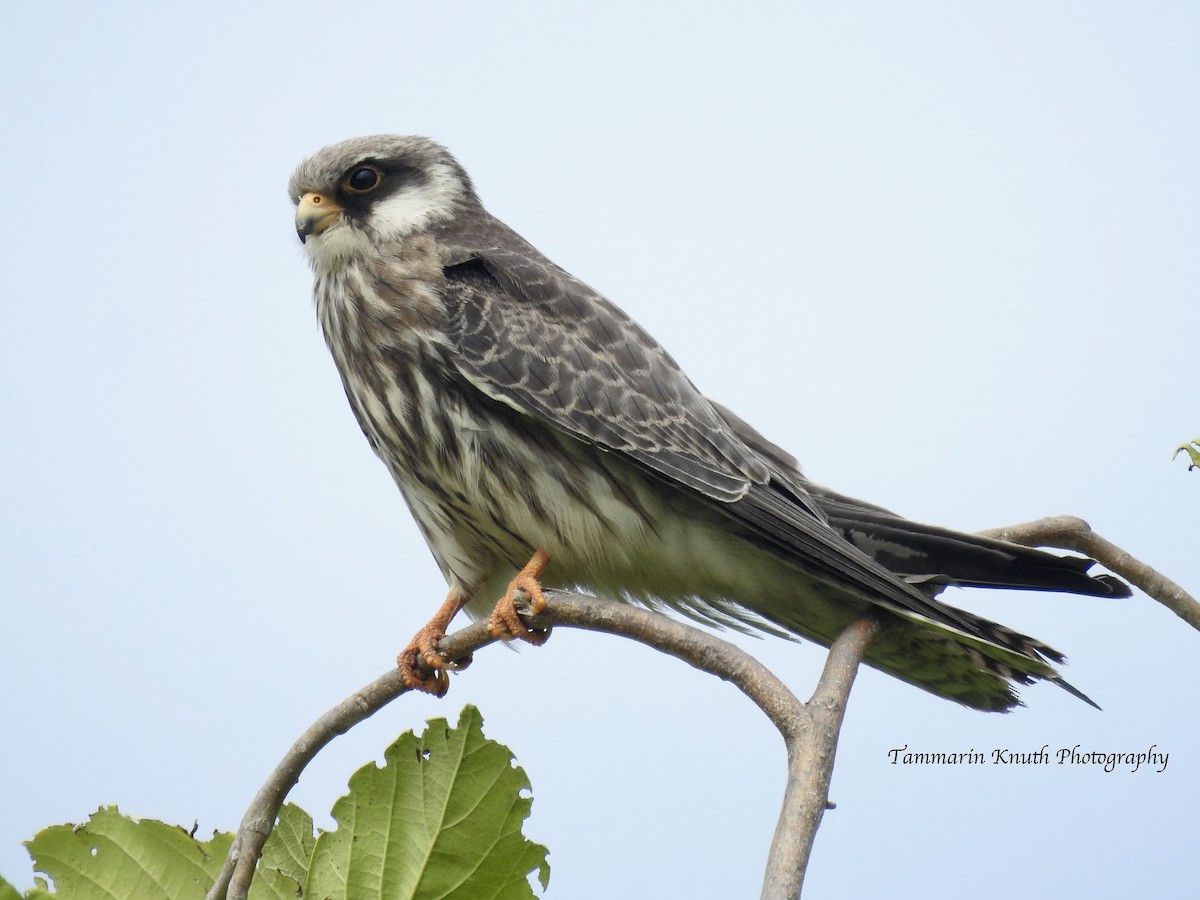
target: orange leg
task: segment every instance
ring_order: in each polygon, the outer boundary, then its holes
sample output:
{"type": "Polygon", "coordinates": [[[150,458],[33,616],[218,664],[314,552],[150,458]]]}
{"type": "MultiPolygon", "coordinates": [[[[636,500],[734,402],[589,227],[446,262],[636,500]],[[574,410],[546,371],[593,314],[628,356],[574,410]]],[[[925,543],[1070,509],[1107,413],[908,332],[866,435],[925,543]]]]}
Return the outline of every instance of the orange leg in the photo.
{"type": "Polygon", "coordinates": [[[457,589],[452,589],[445,601],[431,620],[421,628],[396,658],[405,684],[414,689],[441,696],[448,692],[449,680],[445,670],[449,668],[465,667],[469,660],[458,662],[448,662],[438,649],[439,642],[445,637],[448,626],[455,615],[465,603],[467,598],[457,589]],[[421,671],[421,665],[433,671],[427,674],[421,671]]]}
{"type": "Polygon", "coordinates": [[[537,631],[528,629],[518,614],[514,604],[516,592],[523,592],[528,598],[529,610],[535,614],[545,610],[546,602],[539,580],[550,561],[549,553],[539,548],[528,563],[511,581],[504,596],[500,599],[488,620],[487,631],[495,637],[520,639],[536,645],[543,644],[549,635],[549,631],[537,631]]]}

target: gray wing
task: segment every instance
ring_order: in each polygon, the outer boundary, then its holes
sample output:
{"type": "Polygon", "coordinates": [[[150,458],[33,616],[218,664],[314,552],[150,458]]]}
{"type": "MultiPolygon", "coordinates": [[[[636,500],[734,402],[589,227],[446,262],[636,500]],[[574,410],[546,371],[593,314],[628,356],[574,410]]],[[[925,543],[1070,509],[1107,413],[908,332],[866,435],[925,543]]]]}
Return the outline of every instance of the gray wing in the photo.
{"type": "Polygon", "coordinates": [[[591,289],[548,262],[519,251],[490,249],[469,253],[445,267],[445,292],[450,312],[448,329],[456,354],[455,364],[476,388],[521,411],[536,416],[570,434],[629,456],[656,472],[719,501],[729,502],[745,495],[751,484],[769,480],[768,467],[739,439],[671,359],[639,326],[591,289]]]}

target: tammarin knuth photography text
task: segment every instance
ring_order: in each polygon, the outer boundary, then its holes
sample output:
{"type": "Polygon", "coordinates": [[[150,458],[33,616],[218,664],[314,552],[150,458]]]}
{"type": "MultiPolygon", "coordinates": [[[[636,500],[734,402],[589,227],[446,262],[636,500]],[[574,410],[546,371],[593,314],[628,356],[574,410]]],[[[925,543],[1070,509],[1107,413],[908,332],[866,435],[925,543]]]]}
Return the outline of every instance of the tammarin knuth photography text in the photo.
{"type": "Polygon", "coordinates": [[[1119,767],[1135,773],[1143,768],[1161,773],[1167,768],[1169,754],[1152,745],[1145,752],[1108,752],[1084,750],[1078,745],[1051,750],[1049,743],[1035,751],[1018,751],[1006,749],[994,749],[987,753],[975,750],[950,752],[912,752],[906,743],[903,747],[888,750],[887,755],[891,765],[979,765],[1018,766],[1093,766],[1110,773],[1119,767]]]}

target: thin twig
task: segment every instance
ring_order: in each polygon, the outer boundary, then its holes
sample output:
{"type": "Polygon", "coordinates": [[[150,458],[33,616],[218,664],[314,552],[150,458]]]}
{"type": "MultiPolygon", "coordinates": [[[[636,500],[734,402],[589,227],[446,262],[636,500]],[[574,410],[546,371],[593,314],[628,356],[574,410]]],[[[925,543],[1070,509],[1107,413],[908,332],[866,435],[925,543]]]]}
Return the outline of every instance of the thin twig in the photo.
{"type": "Polygon", "coordinates": [[[1079,552],[1095,560],[1122,577],[1171,610],[1195,629],[1200,630],[1200,604],[1180,586],[1156,570],[1094,532],[1086,521],[1073,516],[1055,516],[1005,528],[990,529],[979,533],[984,536],[1032,547],[1048,547],[1079,552]]]}

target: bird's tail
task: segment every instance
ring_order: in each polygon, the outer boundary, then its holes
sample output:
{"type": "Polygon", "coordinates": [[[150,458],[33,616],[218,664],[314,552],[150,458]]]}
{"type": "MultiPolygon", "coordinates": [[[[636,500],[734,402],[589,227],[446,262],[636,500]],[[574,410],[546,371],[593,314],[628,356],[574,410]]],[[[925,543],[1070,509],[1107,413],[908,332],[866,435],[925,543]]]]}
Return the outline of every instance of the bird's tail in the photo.
{"type": "Polygon", "coordinates": [[[709,400],[737,435],[813,498],[829,522],[848,541],[877,562],[933,597],[948,585],[1052,591],[1118,598],[1131,596],[1129,587],[1112,575],[1093,576],[1086,574],[1095,561],[1080,557],[1063,557],[1001,541],[910,521],[883,508],[838,493],[806,479],[795,457],[767,439],[725,406],[709,400]]]}
{"type": "MultiPolygon", "coordinates": [[[[773,477],[790,493],[808,498],[806,509],[824,521],[855,549],[929,599],[924,604],[899,598],[891,591],[869,598],[884,611],[885,627],[867,650],[866,663],[934,693],[981,710],[1006,711],[1019,703],[1013,685],[1048,680],[1095,707],[1095,703],[1064,680],[1053,666],[1064,661],[1062,653],[1034,638],[934,599],[947,585],[1068,592],[1082,595],[1121,598],[1131,595],[1128,586],[1114,575],[1088,575],[1094,561],[1080,557],[1063,557],[1019,545],[910,521],[882,508],[851,498],[806,480],[794,458],[721,405],[713,404],[737,435],[774,467],[773,477]]],[[[838,600],[827,597],[819,585],[808,584],[803,605],[773,604],[757,611],[772,622],[797,635],[828,645],[861,608],[854,605],[855,590],[838,600]]]]}
{"type": "Polygon", "coordinates": [[[1020,703],[1013,685],[1029,685],[1040,679],[1054,684],[1095,708],[1100,708],[1093,700],[1062,678],[1053,666],[1066,661],[1060,652],[1038,640],[962,610],[956,613],[967,619],[977,636],[944,633],[917,618],[894,617],[867,651],[866,662],[901,679],[947,698],[981,710],[1006,711],[1020,703]]]}
{"type": "Polygon", "coordinates": [[[1094,561],[1081,557],[1062,557],[1031,548],[907,520],[888,511],[810,483],[806,485],[832,525],[851,543],[881,564],[933,597],[946,585],[1065,592],[1083,595],[1118,598],[1130,596],[1130,588],[1112,575],[1088,575],[1094,561]]]}

